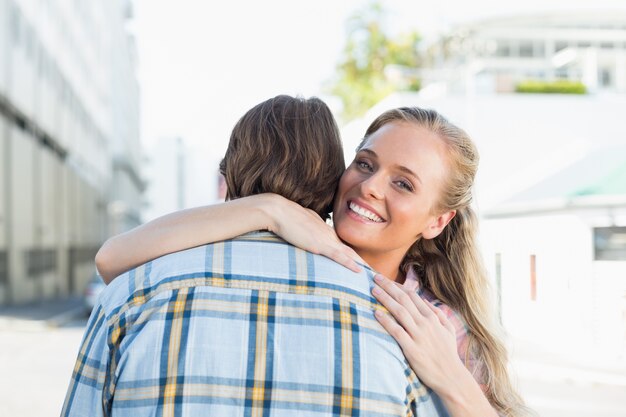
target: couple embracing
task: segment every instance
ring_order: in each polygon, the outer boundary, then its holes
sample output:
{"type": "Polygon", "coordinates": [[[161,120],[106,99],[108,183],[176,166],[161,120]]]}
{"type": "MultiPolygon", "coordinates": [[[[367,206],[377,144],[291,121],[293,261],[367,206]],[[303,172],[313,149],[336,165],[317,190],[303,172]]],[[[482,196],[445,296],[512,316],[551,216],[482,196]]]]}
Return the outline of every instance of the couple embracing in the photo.
{"type": "Polygon", "coordinates": [[[381,114],[368,128],[352,163],[345,169],[338,127],[328,107],[320,99],[280,96],[262,102],[247,112],[236,124],[220,168],[227,184],[227,202],[173,213],[108,240],[96,256],[98,270],[108,284],[90,318],[65,400],[62,416],[288,416],[521,416],[527,411],[508,378],[505,346],[497,337],[487,301],[487,280],[476,244],[476,218],[470,207],[479,154],[468,135],[436,112],[419,108],[397,108],[381,114]],[[326,222],[332,212],[332,226],[326,222]]]}

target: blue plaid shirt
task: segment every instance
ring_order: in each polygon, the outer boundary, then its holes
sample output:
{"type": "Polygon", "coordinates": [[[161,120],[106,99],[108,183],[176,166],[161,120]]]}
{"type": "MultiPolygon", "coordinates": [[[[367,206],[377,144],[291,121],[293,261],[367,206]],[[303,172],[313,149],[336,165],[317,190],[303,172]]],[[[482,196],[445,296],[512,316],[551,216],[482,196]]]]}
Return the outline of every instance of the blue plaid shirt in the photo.
{"type": "Polygon", "coordinates": [[[231,240],[203,246],[165,256],[141,266],[117,278],[103,291],[87,325],[63,408],[62,416],[392,416],[448,416],[439,398],[421,383],[409,366],[399,347],[374,318],[373,311],[382,307],[370,294],[373,272],[367,268],[358,275],[324,257],[301,251],[267,232],[256,232],[231,240]]]}

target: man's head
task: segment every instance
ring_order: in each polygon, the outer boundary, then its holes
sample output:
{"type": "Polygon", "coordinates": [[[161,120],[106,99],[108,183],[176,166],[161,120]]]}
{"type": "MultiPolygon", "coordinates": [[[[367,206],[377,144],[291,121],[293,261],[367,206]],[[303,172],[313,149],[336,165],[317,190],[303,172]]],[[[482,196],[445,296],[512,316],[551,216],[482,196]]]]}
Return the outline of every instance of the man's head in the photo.
{"type": "Polygon", "coordinates": [[[315,97],[307,99],[283,95],[279,95],[257,105],[247,112],[237,123],[233,129],[225,156],[220,165],[220,172],[224,175],[227,187],[227,199],[234,199],[251,195],[268,192],[279,194],[317,212],[322,218],[326,218],[332,209],[332,202],[338,182],[345,168],[342,145],[337,124],[328,106],[322,101],[315,97]]]}

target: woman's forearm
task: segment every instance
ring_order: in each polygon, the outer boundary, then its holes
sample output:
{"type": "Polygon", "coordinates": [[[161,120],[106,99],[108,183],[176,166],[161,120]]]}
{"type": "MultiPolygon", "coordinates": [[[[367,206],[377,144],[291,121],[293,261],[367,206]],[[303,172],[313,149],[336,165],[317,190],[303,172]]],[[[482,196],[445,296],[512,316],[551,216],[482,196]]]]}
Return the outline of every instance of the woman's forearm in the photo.
{"type": "Polygon", "coordinates": [[[148,261],[170,253],[209,243],[231,238],[254,230],[271,229],[273,225],[271,206],[282,197],[274,195],[262,194],[218,204],[183,210],[163,216],[107,240],[96,254],[96,267],[106,283],[111,282],[118,275],[148,261]]]}
{"type": "Polygon", "coordinates": [[[462,367],[459,371],[455,377],[450,378],[450,381],[445,388],[436,389],[451,417],[498,417],[498,414],[489,402],[481,389],[479,385],[471,374],[466,368],[462,367]]]}

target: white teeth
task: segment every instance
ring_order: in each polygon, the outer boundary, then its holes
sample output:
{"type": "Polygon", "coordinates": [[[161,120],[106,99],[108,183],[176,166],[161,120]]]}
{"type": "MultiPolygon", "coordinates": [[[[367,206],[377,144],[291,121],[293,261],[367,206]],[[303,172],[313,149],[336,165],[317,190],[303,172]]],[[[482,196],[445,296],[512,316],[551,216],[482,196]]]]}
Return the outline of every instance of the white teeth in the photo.
{"type": "Polygon", "coordinates": [[[376,222],[381,222],[384,220],[378,216],[370,211],[355,204],[356,203],[350,202],[349,207],[352,211],[369,220],[376,222]]]}

